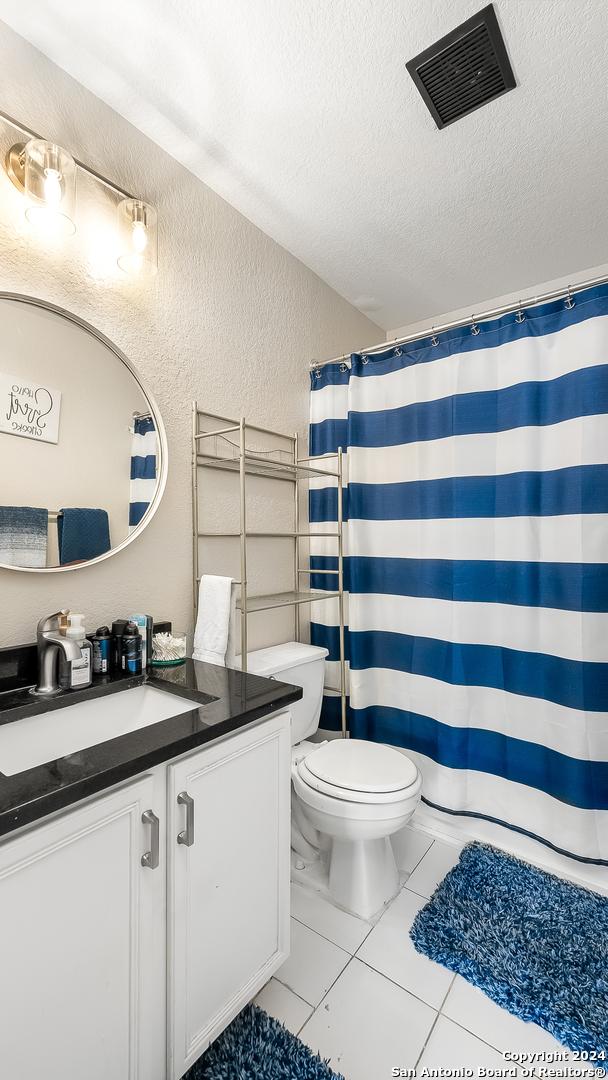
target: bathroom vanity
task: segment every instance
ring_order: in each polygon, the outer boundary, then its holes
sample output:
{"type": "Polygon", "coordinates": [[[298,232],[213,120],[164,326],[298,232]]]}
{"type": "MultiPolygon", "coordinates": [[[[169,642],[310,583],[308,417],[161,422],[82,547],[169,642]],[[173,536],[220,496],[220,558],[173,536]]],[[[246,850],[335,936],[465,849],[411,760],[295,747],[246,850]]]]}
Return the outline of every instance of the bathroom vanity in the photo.
{"type": "Polygon", "coordinates": [[[122,680],[79,694],[33,703],[22,689],[0,697],[6,707],[0,714],[0,951],[0,1049],[2,1073],[13,1080],[158,1080],[179,1079],[287,957],[289,929],[290,705],[302,695],[298,687],[188,660],[186,665],[145,680],[122,680]],[[98,741],[105,721],[108,738],[98,741]]]}

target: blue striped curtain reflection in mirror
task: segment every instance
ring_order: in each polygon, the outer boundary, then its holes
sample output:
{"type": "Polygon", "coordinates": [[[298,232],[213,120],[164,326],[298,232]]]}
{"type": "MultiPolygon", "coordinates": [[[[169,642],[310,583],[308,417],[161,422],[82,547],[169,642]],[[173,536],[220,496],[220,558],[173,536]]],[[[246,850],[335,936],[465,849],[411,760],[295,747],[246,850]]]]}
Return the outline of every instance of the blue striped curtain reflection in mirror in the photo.
{"type": "Polygon", "coordinates": [[[137,527],[147,511],[156,491],[157,479],[157,462],[158,450],[157,435],[154,420],[150,414],[133,416],[133,433],[131,453],[129,520],[130,531],[137,527]]]}
{"type": "MultiPolygon", "coordinates": [[[[562,300],[527,309],[522,322],[513,314],[480,324],[476,335],[469,326],[368,357],[354,354],[349,365],[331,364],[312,372],[310,451],[315,456],[345,448],[345,571],[350,735],[407,748],[423,772],[425,799],[434,807],[497,821],[583,861],[608,863],[608,285],[575,294],[573,307],[562,300]]],[[[330,649],[329,680],[338,687],[338,624],[336,600],[314,605],[311,640],[330,649]]],[[[337,507],[335,482],[313,481],[309,511],[315,532],[335,530],[337,507]]],[[[320,539],[311,548],[312,568],[335,567],[332,542],[320,539]]],[[[325,696],[322,727],[339,727],[339,696],[325,696]]],[[[329,578],[317,574],[313,587],[330,589],[329,578]]]]}

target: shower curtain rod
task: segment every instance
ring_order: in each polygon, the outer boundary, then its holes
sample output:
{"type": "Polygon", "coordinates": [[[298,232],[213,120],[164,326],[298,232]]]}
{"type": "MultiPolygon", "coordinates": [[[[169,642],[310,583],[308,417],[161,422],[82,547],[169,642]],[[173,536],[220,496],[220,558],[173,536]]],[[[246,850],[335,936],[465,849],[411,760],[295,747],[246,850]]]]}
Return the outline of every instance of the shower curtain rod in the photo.
{"type": "MultiPolygon", "coordinates": [[[[406,344],[442,333],[446,331],[470,325],[475,328],[479,322],[494,318],[563,297],[569,301],[573,293],[608,282],[608,275],[604,275],[533,297],[525,298],[510,304],[439,325],[435,325],[423,331],[399,338],[389,339],[377,345],[358,350],[358,355],[367,355],[388,350],[392,347],[406,344]]],[[[330,364],[349,360],[351,353],[323,361],[312,361],[310,365],[311,370],[316,370],[330,364]]]]}

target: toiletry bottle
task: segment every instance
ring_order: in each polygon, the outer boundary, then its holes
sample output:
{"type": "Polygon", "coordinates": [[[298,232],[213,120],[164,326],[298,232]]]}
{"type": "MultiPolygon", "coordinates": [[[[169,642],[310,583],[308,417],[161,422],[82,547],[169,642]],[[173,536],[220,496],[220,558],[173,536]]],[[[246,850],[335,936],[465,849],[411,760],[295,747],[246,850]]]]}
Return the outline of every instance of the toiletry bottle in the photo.
{"type": "Polygon", "coordinates": [[[125,674],[134,675],[141,675],[143,670],[142,661],[143,643],[137,625],[133,622],[128,622],[125,627],[122,637],[122,647],[123,669],[125,674]]]}
{"type": "Polygon", "coordinates": [[[76,641],[80,648],[80,659],[72,661],[67,661],[61,652],[59,656],[59,664],[58,681],[62,689],[75,689],[90,686],[92,681],[92,649],[91,642],[87,639],[84,624],[84,615],[70,612],[68,618],[68,624],[65,636],[76,641]]]}
{"type": "Polygon", "coordinates": [[[108,675],[111,669],[111,653],[112,639],[108,626],[99,627],[92,638],[93,654],[93,674],[102,676],[108,675]]]}
{"type": "Polygon", "coordinates": [[[129,619],[137,625],[142,639],[142,665],[144,669],[151,666],[152,654],[152,642],[153,620],[150,615],[142,614],[130,614],[129,619]]]}
{"type": "Polygon", "coordinates": [[[128,620],[124,619],[119,619],[112,622],[112,669],[113,673],[118,673],[123,669],[122,646],[122,637],[128,620]]]}

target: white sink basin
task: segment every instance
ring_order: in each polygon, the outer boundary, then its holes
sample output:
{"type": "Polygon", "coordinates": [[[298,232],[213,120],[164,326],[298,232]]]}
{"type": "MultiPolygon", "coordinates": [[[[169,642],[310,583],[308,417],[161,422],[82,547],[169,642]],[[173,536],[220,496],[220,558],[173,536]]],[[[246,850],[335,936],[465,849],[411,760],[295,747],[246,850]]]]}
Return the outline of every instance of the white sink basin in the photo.
{"type": "Polygon", "coordinates": [[[196,702],[147,686],[140,686],[0,725],[0,773],[10,776],[170,718],[197,707],[196,702]]]}

